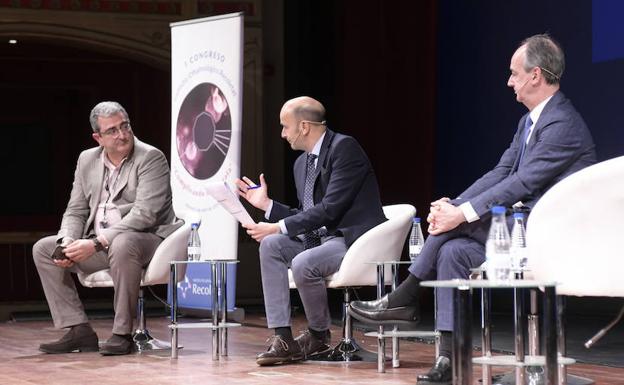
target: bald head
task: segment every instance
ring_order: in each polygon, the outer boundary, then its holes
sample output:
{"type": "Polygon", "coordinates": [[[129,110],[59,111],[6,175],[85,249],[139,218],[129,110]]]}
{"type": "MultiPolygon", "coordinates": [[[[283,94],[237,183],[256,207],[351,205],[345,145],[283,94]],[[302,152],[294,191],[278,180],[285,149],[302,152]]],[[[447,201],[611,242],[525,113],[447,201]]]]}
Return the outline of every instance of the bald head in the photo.
{"type": "Polygon", "coordinates": [[[291,146],[295,150],[311,151],[326,129],[325,122],[325,109],[320,102],[312,98],[306,96],[302,96],[287,101],[283,106],[280,113],[280,122],[282,127],[282,131],[281,135],[291,146]]]}
{"type": "Polygon", "coordinates": [[[302,96],[288,100],[283,106],[283,110],[289,110],[298,121],[304,120],[314,122],[324,122],[325,118],[325,108],[319,101],[307,96],[302,96]]]}

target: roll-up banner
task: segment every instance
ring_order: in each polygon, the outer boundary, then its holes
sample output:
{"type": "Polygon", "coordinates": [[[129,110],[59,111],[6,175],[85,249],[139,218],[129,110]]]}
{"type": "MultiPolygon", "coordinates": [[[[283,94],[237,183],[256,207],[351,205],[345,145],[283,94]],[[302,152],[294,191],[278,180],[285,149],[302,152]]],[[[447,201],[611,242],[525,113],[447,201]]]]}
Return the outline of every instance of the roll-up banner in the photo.
{"type": "MultiPolygon", "coordinates": [[[[188,222],[202,221],[199,230],[201,242],[201,259],[237,259],[238,222],[207,193],[208,186],[225,182],[234,190],[234,180],[240,175],[240,158],[242,114],[243,13],[230,14],[179,22],[171,24],[172,69],[171,180],[174,211],[188,222]]],[[[188,266],[186,279],[178,284],[180,306],[187,307],[209,308],[212,301],[205,297],[211,296],[209,266],[204,264],[188,266]]],[[[228,279],[228,308],[233,307],[235,279],[228,279]]],[[[236,274],[228,270],[228,277],[236,274]]]]}

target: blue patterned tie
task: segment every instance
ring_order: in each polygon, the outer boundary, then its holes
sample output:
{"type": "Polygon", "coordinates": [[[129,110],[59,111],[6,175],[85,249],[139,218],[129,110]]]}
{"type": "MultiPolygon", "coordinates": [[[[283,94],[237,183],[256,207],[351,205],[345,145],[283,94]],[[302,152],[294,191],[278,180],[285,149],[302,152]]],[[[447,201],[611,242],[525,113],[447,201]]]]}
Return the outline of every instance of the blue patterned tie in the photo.
{"type": "MultiPolygon", "coordinates": [[[[314,184],[316,175],[315,170],[315,160],[317,155],[309,153],[307,157],[306,177],[304,189],[303,204],[303,211],[307,210],[314,206],[313,196],[314,184]]],[[[319,235],[317,231],[311,231],[304,233],[304,241],[303,239],[304,248],[307,249],[319,246],[321,244],[319,235]]]]}
{"type": "Polygon", "coordinates": [[[530,117],[531,116],[527,116],[525,123],[523,139],[520,158],[521,162],[526,149],[527,143],[527,139],[530,133],[530,128],[533,123],[530,117]]]}

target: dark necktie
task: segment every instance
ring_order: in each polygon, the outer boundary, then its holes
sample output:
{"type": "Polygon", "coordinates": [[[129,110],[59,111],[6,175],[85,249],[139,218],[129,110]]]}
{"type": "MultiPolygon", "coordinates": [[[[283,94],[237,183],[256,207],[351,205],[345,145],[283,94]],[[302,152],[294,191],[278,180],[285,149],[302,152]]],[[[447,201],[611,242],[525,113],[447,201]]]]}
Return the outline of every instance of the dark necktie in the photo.
{"type": "MultiPolygon", "coordinates": [[[[307,210],[314,206],[313,195],[314,185],[316,173],[315,172],[315,160],[317,155],[309,153],[307,157],[306,177],[305,181],[303,201],[303,211],[307,210]]],[[[307,249],[319,246],[321,244],[319,235],[317,231],[311,231],[304,233],[304,248],[307,249]]]]}
{"type": "Polygon", "coordinates": [[[523,139],[521,150],[520,159],[518,163],[521,161],[524,155],[526,149],[527,143],[527,139],[530,133],[530,128],[533,123],[530,117],[531,116],[527,116],[525,123],[523,139]]]}

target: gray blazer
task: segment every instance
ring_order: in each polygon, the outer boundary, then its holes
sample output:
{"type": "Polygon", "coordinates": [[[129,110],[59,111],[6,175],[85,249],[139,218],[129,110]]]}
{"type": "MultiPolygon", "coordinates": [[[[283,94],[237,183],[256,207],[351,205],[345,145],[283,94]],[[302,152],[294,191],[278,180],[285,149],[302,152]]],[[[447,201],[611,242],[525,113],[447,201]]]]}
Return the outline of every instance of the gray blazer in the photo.
{"type": "MultiPolygon", "coordinates": [[[[153,233],[164,238],[181,226],[183,222],[176,218],[172,207],[169,166],[163,153],[155,147],[142,142],[135,137],[133,150],[121,169],[117,188],[111,200],[119,209],[122,220],[109,228],[103,229],[102,233],[110,244],[119,233],[131,231],[153,233]]],[[[101,159],[103,148],[99,146],[83,151],[80,155],[77,163],[71,195],[58,234],[59,239],[66,236],[76,239],[83,238],[94,233],[93,224],[103,187],[104,165],[101,159]]]]}
{"type": "Polygon", "coordinates": [[[533,130],[521,162],[520,153],[524,136],[524,126],[528,113],[520,119],[517,131],[509,148],[505,151],[496,167],[476,181],[455,200],[453,204],[460,204],[464,201],[469,201],[480,217],[487,213],[492,206],[497,205],[509,207],[520,201],[531,209],[540,197],[555,184],[567,176],[596,162],[595,147],[590,133],[583,119],[563,93],[558,90],[545,106],[533,130]]]}

